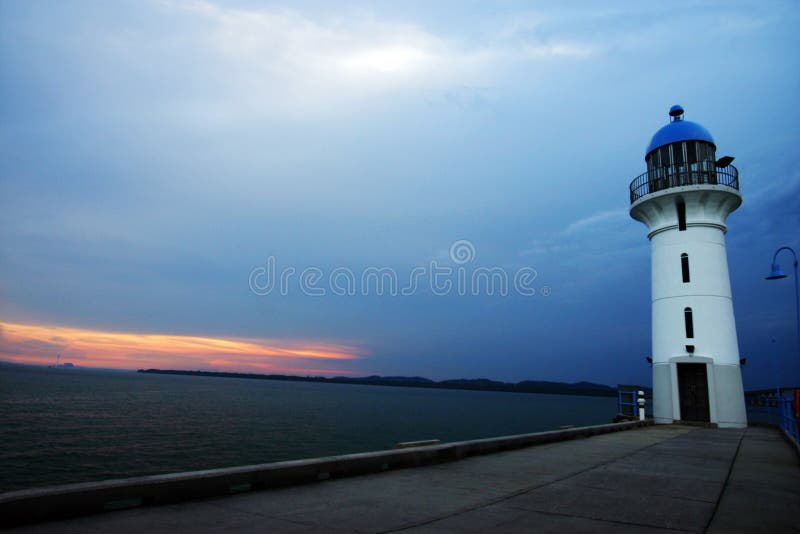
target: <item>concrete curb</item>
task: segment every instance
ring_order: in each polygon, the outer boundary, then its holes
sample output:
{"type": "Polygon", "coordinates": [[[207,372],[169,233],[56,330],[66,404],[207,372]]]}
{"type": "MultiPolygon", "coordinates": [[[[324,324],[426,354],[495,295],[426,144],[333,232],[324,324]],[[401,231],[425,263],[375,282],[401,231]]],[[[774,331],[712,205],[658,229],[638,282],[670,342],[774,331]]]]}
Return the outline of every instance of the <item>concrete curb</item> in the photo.
{"type": "Polygon", "coordinates": [[[0,527],[9,527],[23,524],[74,517],[133,507],[165,504],[226,495],[242,492],[315,482],[332,478],[345,477],[458,460],[469,456],[487,454],[548,443],[649,426],[654,421],[648,420],[583,427],[561,430],[457,442],[426,446],[237,467],[82,483],[10,492],[0,494],[0,527]]]}

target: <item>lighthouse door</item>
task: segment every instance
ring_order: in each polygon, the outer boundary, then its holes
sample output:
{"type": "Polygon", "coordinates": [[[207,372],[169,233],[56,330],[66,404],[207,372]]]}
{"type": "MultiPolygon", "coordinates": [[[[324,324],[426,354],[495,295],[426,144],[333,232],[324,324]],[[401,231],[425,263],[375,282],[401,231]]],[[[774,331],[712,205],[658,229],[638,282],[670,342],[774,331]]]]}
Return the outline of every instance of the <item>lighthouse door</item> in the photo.
{"type": "Polygon", "coordinates": [[[681,419],[687,421],[695,421],[706,422],[710,421],[709,412],[709,403],[707,373],[706,365],[701,363],[678,363],[677,368],[681,419]]]}

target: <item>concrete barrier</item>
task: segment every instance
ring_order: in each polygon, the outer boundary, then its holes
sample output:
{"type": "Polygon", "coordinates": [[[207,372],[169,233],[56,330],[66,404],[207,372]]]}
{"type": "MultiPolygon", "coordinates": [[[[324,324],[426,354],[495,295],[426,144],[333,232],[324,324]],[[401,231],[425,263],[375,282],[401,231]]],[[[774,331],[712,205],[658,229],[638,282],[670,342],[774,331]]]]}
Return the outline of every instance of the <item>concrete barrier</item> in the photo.
{"type": "Polygon", "coordinates": [[[401,449],[418,447],[425,446],[437,445],[441,444],[441,441],[437,439],[431,439],[429,440],[416,441],[408,442],[402,442],[395,445],[395,449],[401,449]]]}
{"type": "Polygon", "coordinates": [[[246,466],[74,484],[9,492],[0,494],[0,528],[50,520],[67,518],[139,506],[157,505],[227,495],[235,493],[309,483],[334,478],[359,475],[457,460],[467,457],[642,427],[653,423],[647,420],[583,427],[544,432],[362,453],[246,466]]]}

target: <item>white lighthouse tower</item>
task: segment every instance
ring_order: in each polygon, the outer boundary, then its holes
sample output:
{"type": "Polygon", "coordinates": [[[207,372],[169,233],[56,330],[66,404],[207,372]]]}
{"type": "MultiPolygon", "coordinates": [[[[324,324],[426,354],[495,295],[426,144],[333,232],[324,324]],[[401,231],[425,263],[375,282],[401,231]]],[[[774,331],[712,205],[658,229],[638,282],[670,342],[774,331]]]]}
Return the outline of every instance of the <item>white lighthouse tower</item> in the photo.
{"type": "Polygon", "coordinates": [[[726,217],[741,205],[737,169],[731,165],[732,157],[716,158],[716,145],[709,131],[699,124],[683,119],[684,110],[678,105],[669,110],[670,122],[655,133],[646,151],[647,171],[630,184],[631,216],[648,226],[651,245],[652,279],[652,332],[653,410],[656,423],[671,423],[679,420],[716,423],[719,427],[744,427],[747,423],[725,243],[726,217]]]}

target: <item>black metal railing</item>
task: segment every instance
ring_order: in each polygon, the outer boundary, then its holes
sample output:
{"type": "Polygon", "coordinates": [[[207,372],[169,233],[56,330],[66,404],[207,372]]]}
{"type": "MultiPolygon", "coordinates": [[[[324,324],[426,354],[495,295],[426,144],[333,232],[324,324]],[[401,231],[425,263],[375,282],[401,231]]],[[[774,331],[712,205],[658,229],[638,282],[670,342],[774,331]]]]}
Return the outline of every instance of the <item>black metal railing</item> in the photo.
{"type": "Polygon", "coordinates": [[[692,168],[684,165],[663,167],[649,170],[632,181],[630,185],[630,197],[631,203],[649,194],[672,188],[693,185],[720,185],[739,190],[738,169],[732,165],[722,168],[711,165],[707,168],[692,168]]]}

